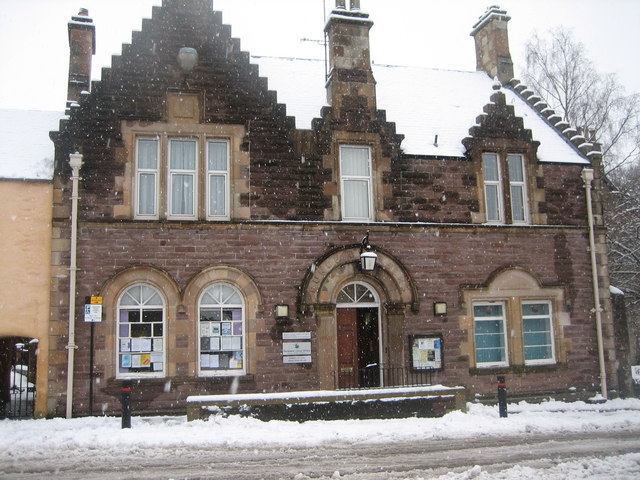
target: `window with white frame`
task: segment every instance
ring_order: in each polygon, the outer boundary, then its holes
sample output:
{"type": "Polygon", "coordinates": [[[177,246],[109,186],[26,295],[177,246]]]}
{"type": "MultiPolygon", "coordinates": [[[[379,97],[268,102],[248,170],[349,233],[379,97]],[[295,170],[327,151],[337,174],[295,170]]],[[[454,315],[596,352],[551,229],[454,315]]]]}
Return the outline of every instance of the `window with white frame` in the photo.
{"type": "Polygon", "coordinates": [[[479,367],[499,367],[508,365],[505,306],[504,302],[482,302],[473,304],[473,309],[476,365],[479,367]]]}
{"type": "Polygon", "coordinates": [[[136,198],[136,217],[141,218],[158,219],[158,213],[159,171],[159,142],[158,138],[138,138],[136,145],[136,183],[137,187],[136,198]]]}
{"type": "Polygon", "coordinates": [[[163,377],[165,370],[165,347],[164,343],[165,327],[165,303],[160,293],[150,285],[142,283],[134,285],[125,290],[119,298],[117,310],[117,377],[124,378],[163,377]]]}
{"type": "Polygon", "coordinates": [[[369,221],[373,219],[372,167],[371,156],[371,149],[366,146],[353,146],[341,145],[340,150],[340,161],[342,202],[342,219],[350,221],[369,221]]]}
{"type": "Polygon", "coordinates": [[[163,217],[173,220],[195,220],[202,217],[208,220],[228,220],[230,216],[230,185],[231,167],[229,139],[208,138],[202,134],[189,138],[171,137],[166,134],[160,134],[156,137],[147,137],[141,136],[136,139],[136,170],[134,184],[135,193],[134,218],[144,220],[156,220],[163,217]]]}
{"type": "Polygon", "coordinates": [[[482,156],[483,160],[484,190],[487,222],[494,223],[503,223],[502,190],[501,173],[497,154],[493,153],[484,153],[482,156]]]}
{"type": "Polygon", "coordinates": [[[233,286],[223,283],[217,283],[208,287],[201,296],[199,303],[199,371],[201,375],[238,375],[246,373],[245,348],[245,329],[244,300],[239,291],[233,286]]]}
{"type": "Polygon", "coordinates": [[[207,145],[207,219],[227,219],[229,216],[229,207],[228,203],[229,191],[229,164],[228,141],[210,140],[207,145]]]}
{"type": "Polygon", "coordinates": [[[528,223],[528,202],[526,180],[526,173],[523,154],[506,154],[506,164],[498,153],[482,153],[484,188],[484,199],[486,218],[487,223],[528,223]],[[504,193],[503,182],[503,174],[506,170],[508,186],[508,193],[504,193]],[[509,216],[505,215],[505,204],[507,209],[509,216]]]}
{"type": "Polygon", "coordinates": [[[527,223],[528,219],[527,199],[525,178],[524,161],[523,156],[518,154],[507,154],[507,160],[510,191],[511,213],[512,223],[527,223]]]}
{"type": "Polygon", "coordinates": [[[193,219],[196,215],[196,195],[197,141],[186,139],[169,139],[169,218],[180,218],[193,219]]]}
{"type": "Polygon", "coordinates": [[[524,354],[525,365],[546,364],[555,362],[555,349],[553,337],[551,302],[547,301],[526,301],[521,304],[524,354]]]}

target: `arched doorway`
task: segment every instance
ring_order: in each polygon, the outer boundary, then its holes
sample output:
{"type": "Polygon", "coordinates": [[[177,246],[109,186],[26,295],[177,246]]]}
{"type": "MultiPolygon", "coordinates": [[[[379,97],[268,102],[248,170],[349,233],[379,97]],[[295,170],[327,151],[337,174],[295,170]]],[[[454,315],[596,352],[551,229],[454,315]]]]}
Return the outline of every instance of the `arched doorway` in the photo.
{"type": "MultiPolygon", "coordinates": [[[[365,364],[377,363],[385,368],[404,364],[406,343],[404,333],[405,310],[417,311],[419,303],[416,286],[408,272],[401,262],[389,253],[377,248],[378,259],[374,272],[365,272],[360,269],[360,244],[334,248],[312,264],[300,288],[299,311],[304,315],[312,315],[316,320],[317,358],[317,372],[320,389],[341,388],[339,379],[341,368],[338,361],[339,351],[343,351],[342,345],[338,345],[338,337],[342,336],[337,327],[340,320],[340,329],[349,328],[357,334],[358,314],[362,325],[377,326],[377,332],[361,332],[362,338],[374,339],[362,344],[370,346],[375,345],[376,334],[378,339],[378,362],[372,361],[365,364]],[[364,286],[365,290],[356,289],[348,295],[343,288],[358,284],[364,286]],[[346,315],[352,315],[347,322],[346,315]],[[350,308],[356,311],[349,313],[350,308]]],[[[349,347],[344,355],[351,354],[354,371],[359,368],[359,361],[353,360],[353,352],[349,347]]],[[[349,380],[352,385],[365,383],[365,379],[349,380]]],[[[375,378],[379,386],[383,386],[381,379],[374,374],[369,378],[375,378]]],[[[393,384],[385,380],[384,385],[393,384]]],[[[348,381],[343,379],[343,386],[348,381]]]]}
{"type": "Polygon", "coordinates": [[[337,388],[361,388],[381,386],[380,363],[380,354],[383,350],[382,345],[382,332],[379,308],[380,302],[375,290],[365,283],[359,281],[350,283],[343,287],[338,295],[336,305],[337,343],[338,358],[337,373],[337,388]]]}

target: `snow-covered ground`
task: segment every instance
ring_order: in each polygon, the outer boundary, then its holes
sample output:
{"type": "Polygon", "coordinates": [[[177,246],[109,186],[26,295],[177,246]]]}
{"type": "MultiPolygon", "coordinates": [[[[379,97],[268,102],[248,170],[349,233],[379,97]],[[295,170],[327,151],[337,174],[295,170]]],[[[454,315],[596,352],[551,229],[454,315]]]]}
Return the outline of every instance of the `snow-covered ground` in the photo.
{"type": "MultiPolygon", "coordinates": [[[[640,399],[619,399],[600,404],[549,402],[538,404],[509,404],[509,418],[499,418],[497,407],[469,403],[468,413],[454,412],[439,418],[419,418],[376,420],[316,421],[302,423],[277,421],[265,422],[250,418],[228,417],[213,417],[205,421],[186,422],[186,417],[133,417],[132,429],[121,429],[121,419],[112,417],[11,421],[0,421],[0,478],[18,478],[4,475],[18,464],[23,456],[44,462],[59,455],[91,456],[98,452],[102,458],[121,455],[123,451],[145,451],[145,458],[153,458],[155,449],[164,451],[198,449],[214,451],[221,448],[258,449],[278,449],[334,446],[341,443],[344,447],[386,445],[401,442],[426,442],[447,439],[512,437],[514,444],[527,442],[527,436],[562,434],[569,432],[583,433],[640,431],[640,399]]],[[[405,477],[392,476],[380,477],[343,476],[338,467],[331,478],[405,478],[409,480],[436,478],[451,480],[466,479],[560,479],[583,478],[640,479],[640,451],[618,455],[593,457],[585,456],[578,459],[560,462],[551,462],[543,468],[522,465],[508,466],[499,471],[491,471],[471,463],[466,469],[434,477],[411,476],[405,477]]],[[[303,480],[312,478],[300,473],[286,478],[303,480]]]]}

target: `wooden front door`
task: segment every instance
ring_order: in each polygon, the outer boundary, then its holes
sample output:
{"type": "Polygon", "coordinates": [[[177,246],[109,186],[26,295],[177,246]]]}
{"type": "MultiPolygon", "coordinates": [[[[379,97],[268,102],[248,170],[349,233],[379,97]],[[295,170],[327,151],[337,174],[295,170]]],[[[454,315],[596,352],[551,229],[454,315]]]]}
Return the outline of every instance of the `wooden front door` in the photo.
{"type": "Polygon", "coordinates": [[[379,386],[379,349],[378,308],[337,308],[337,338],[338,360],[338,388],[342,389],[379,386]]]}
{"type": "Polygon", "coordinates": [[[339,308],[337,311],[337,333],[338,365],[338,388],[356,388],[358,385],[358,355],[357,332],[357,310],[354,308],[339,308]]]}

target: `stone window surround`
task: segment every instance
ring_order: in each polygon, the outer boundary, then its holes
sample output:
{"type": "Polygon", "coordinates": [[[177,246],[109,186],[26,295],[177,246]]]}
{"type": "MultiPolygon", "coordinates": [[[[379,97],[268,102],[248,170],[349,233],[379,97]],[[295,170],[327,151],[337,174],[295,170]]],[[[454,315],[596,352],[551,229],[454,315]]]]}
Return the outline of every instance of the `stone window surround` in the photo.
{"type": "Polygon", "coordinates": [[[547,301],[551,303],[552,317],[553,342],[555,347],[555,361],[544,364],[553,366],[566,363],[567,359],[568,344],[563,335],[563,327],[570,325],[570,315],[565,304],[564,288],[560,286],[542,286],[532,274],[521,268],[514,267],[501,270],[495,274],[486,286],[475,286],[463,287],[461,292],[463,304],[466,314],[461,319],[461,327],[468,332],[467,341],[461,343],[461,350],[468,356],[470,368],[480,370],[500,368],[515,368],[523,366],[532,367],[543,365],[539,363],[524,362],[524,347],[523,324],[521,316],[521,306],[523,302],[536,301],[547,301]],[[499,367],[491,366],[485,367],[476,364],[475,351],[473,304],[480,302],[503,302],[505,306],[507,349],[506,367],[499,367]]]}
{"type": "MultiPolygon", "coordinates": [[[[168,121],[158,122],[123,121],[121,127],[124,148],[117,152],[118,158],[125,165],[124,176],[117,178],[123,197],[123,203],[114,207],[114,216],[118,219],[135,219],[136,146],[138,137],[160,137],[159,176],[160,190],[158,194],[159,216],[154,221],[167,219],[168,200],[167,195],[168,167],[168,138],[197,138],[199,146],[196,212],[196,217],[193,221],[206,221],[206,140],[225,140],[229,142],[229,191],[227,196],[229,203],[229,219],[240,220],[250,219],[249,207],[242,206],[241,197],[249,194],[249,168],[250,162],[249,153],[242,150],[241,146],[246,134],[245,127],[241,125],[209,124],[200,122],[198,105],[194,105],[186,109],[174,105],[183,105],[180,101],[186,99],[185,104],[197,103],[199,96],[170,94],[167,101],[169,112],[168,121]],[[182,109],[193,113],[179,115],[182,109]]],[[[224,220],[228,219],[210,219],[209,221],[224,220]]]]}
{"type": "Polygon", "coordinates": [[[342,221],[341,194],[340,151],[340,146],[361,146],[370,148],[371,162],[371,182],[372,203],[371,222],[393,221],[394,217],[390,211],[384,209],[384,199],[392,197],[392,186],[383,182],[385,173],[391,172],[391,158],[383,156],[379,135],[371,133],[332,131],[332,149],[329,155],[323,155],[323,167],[332,170],[332,180],[324,185],[324,194],[331,198],[331,208],[324,210],[324,221],[342,221]]]}
{"type": "Polygon", "coordinates": [[[157,289],[165,301],[165,363],[164,378],[183,376],[205,378],[197,374],[198,361],[197,356],[198,348],[195,342],[199,342],[198,303],[203,291],[214,283],[226,283],[236,288],[243,296],[245,304],[245,369],[247,375],[256,371],[257,364],[265,359],[263,350],[257,346],[257,333],[265,331],[265,321],[262,317],[263,305],[262,296],[253,278],[247,273],[234,267],[224,265],[206,268],[193,277],[182,291],[169,274],[155,267],[139,265],[123,270],[115,275],[105,283],[100,294],[103,298],[103,322],[95,324],[95,336],[105,338],[105,349],[95,349],[95,364],[103,366],[105,378],[117,378],[117,324],[118,300],[124,291],[135,284],[146,283],[157,289]],[[187,365],[187,372],[179,372],[178,365],[187,365]]]}
{"type": "Polygon", "coordinates": [[[502,176],[502,195],[504,218],[502,224],[517,226],[544,225],[548,223],[546,214],[539,213],[538,205],[545,201],[545,189],[539,187],[538,177],[543,177],[543,165],[538,162],[535,152],[535,146],[528,142],[520,140],[507,139],[479,138],[474,146],[468,153],[475,165],[475,172],[477,179],[479,206],[479,212],[472,212],[472,223],[479,224],[488,224],[486,217],[486,207],[484,187],[484,175],[482,154],[487,153],[493,153],[498,155],[502,176]],[[507,157],[510,154],[522,155],[525,178],[525,197],[527,202],[528,222],[513,223],[511,219],[511,208],[507,164],[507,157]]]}

